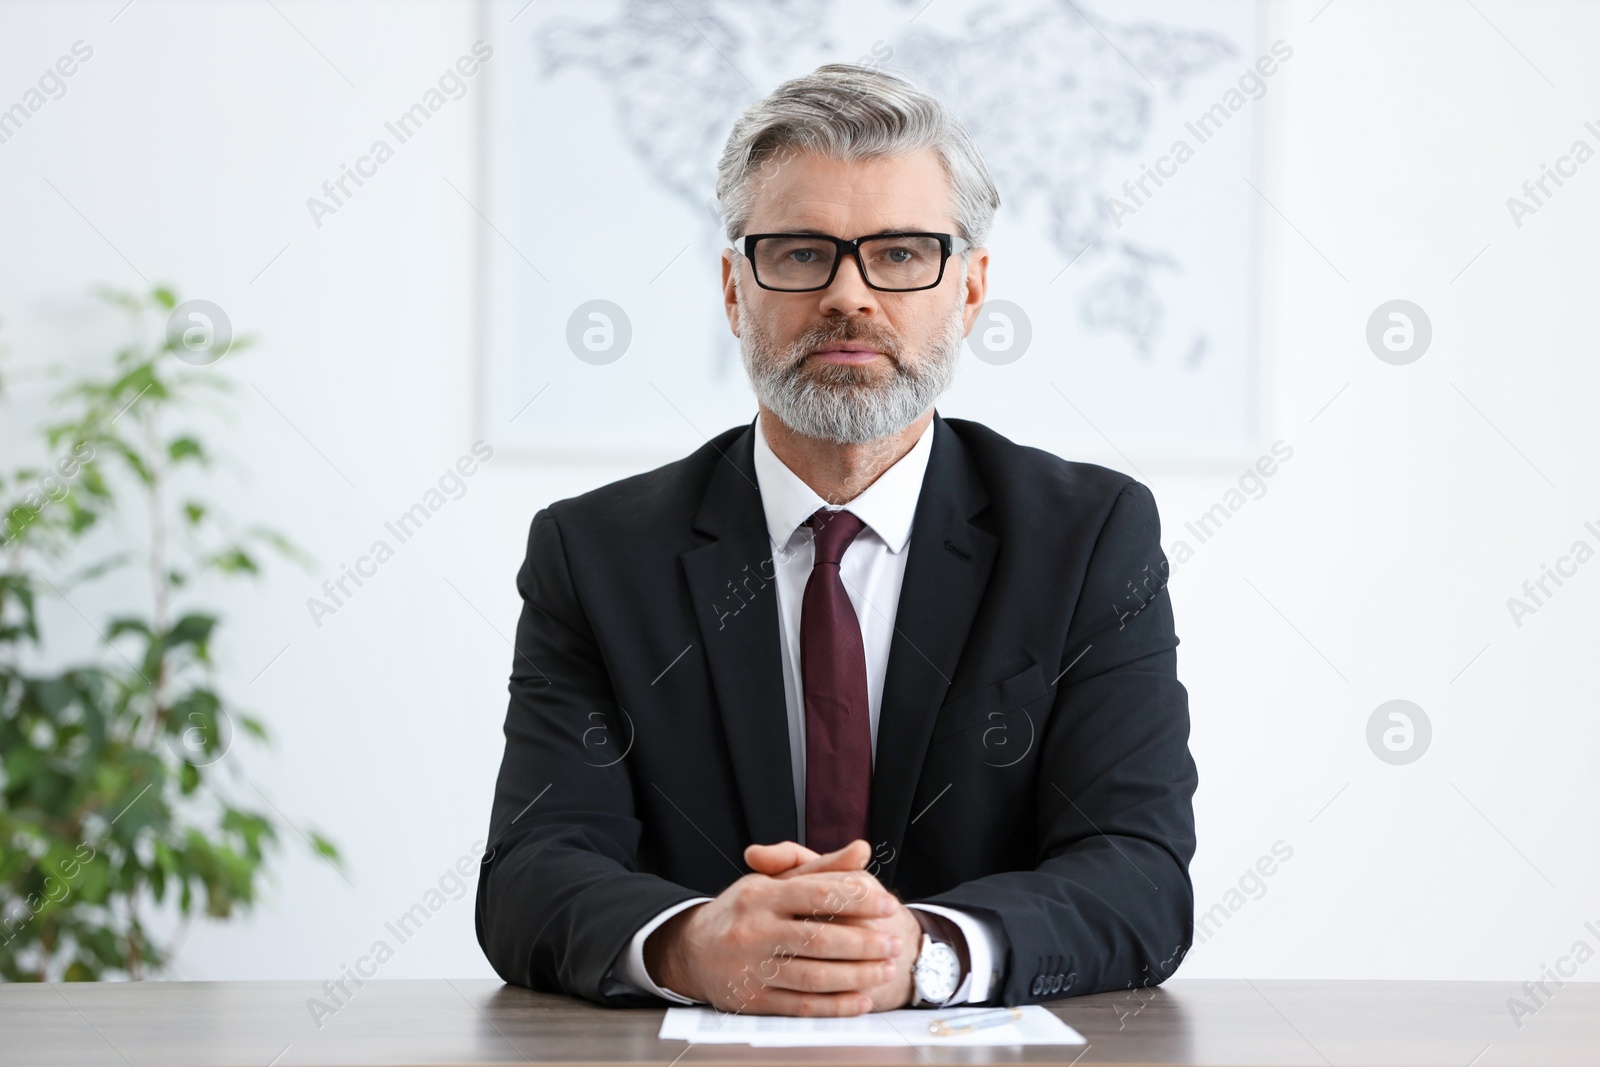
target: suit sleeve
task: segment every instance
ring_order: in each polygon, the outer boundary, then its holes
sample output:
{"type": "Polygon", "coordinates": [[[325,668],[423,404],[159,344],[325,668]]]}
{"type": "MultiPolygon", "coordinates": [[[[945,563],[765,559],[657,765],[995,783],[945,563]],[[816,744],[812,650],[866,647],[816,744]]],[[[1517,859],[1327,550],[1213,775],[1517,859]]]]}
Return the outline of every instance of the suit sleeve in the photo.
{"type": "Polygon", "coordinates": [[[1199,778],[1188,746],[1189,720],[1187,692],[1176,677],[1176,637],[1154,499],[1145,485],[1129,481],[1116,497],[1095,543],[1069,629],[1050,717],[1042,732],[1035,798],[1039,836],[1035,870],[1003,872],[965,882],[927,900],[994,919],[1004,934],[1002,984],[996,991],[1004,1005],[1033,1003],[1047,998],[1157,985],[1171,975],[1193,941],[1193,890],[1188,869],[1196,844],[1192,800],[1199,778]]]}
{"type": "Polygon", "coordinates": [[[645,944],[652,933],[674,915],[698,903],[709,901],[710,897],[701,897],[670,907],[651,919],[633,935],[613,969],[603,981],[602,992],[627,991],[652,994],[677,1005],[690,1005],[701,1003],[660,985],[650,976],[643,957],[645,944]]]}
{"type": "Polygon", "coordinates": [[[617,1006],[660,1005],[662,1001],[638,991],[622,990],[605,978],[634,933],[669,906],[704,895],[636,868],[641,829],[626,763],[618,757],[631,733],[621,717],[597,643],[570,579],[559,523],[548,507],[534,517],[517,584],[523,603],[516,633],[505,724],[505,750],[494,794],[487,848],[479,878],[475,920],[479,942],[491,964],[505,982],[547,992],[562,992],[617,1006]]]}

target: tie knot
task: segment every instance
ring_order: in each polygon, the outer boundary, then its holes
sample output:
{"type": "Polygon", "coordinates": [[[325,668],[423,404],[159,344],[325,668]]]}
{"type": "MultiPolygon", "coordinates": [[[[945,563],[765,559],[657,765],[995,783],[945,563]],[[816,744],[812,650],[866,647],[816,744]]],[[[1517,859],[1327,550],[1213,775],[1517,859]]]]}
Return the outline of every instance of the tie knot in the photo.
{"type": "Polygon", "coordinates": [[[821,507],[805,523],[813,530],[815,551],[814,566],[826,564],[837,565],[841,560],[845,550],[865,527],[864,522],[847,510],[831,510],[821,507]]]}

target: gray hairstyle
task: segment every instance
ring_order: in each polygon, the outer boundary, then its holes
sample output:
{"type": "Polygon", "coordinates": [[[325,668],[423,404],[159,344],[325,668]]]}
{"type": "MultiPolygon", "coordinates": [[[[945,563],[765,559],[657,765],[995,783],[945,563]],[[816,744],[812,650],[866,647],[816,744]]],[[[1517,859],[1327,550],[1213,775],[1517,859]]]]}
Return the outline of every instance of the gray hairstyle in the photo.
{"type": "Polygon", "coordinates": [[[950,180],[953,194],[953,215],[961,234],[975,247],[983,247],[1001,198],[972,137],[953,112],[939,100],[903,76],[864,65],[833,63],[786,82],[744,111],[734,125],[717,167],[717,194],[729,240],[741,235],[748,223],[753,196],[750,181],[755,171],[782,160],[786,151],[816,151],[832,158],[850,162],[935,149],[950,180]]]}

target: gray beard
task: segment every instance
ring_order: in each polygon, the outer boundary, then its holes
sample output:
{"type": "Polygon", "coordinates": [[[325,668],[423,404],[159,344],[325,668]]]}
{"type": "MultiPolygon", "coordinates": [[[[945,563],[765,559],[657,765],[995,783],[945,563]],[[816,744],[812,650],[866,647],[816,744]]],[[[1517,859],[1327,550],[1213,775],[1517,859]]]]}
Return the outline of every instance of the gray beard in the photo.
{"type": "MultiPolygon", "coordinates": [[[[923,359],[903,360],[898,350],[887,351],[894,369],[888,380],[876,383],[870,371],[854,366],[813,362],[808,368],[806,356],[829,338],[804,337],[783,352],[762,330],[753,327],[741,294],[738,299],[741,357],[758,399],[792,430],[805,436],[841,444],[861,444],[897,434],[926,413],[955,378],[964,332],[961,304],[954,304],[942,330],[923,359]]],[[[871,338],[853,338],[880,347],[871,338]]]]}

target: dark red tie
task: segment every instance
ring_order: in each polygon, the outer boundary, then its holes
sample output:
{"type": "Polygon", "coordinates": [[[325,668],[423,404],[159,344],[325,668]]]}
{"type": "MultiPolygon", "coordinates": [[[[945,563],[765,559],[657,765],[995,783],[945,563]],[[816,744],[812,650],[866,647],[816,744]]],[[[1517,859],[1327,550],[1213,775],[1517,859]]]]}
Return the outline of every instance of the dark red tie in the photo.
{"type": "Polygon", "coordinates": [[[815,559],[802,599],[800,657],[806,720],[805,845],[820,853],[836,850],[854,839],[867,837],[872,758],[865,656],[859,622],[840,577],[840,562],[846,549],[864,528],[864,523],[848,511],[821,508],[807,522],[814,532],[815,559]]]}

